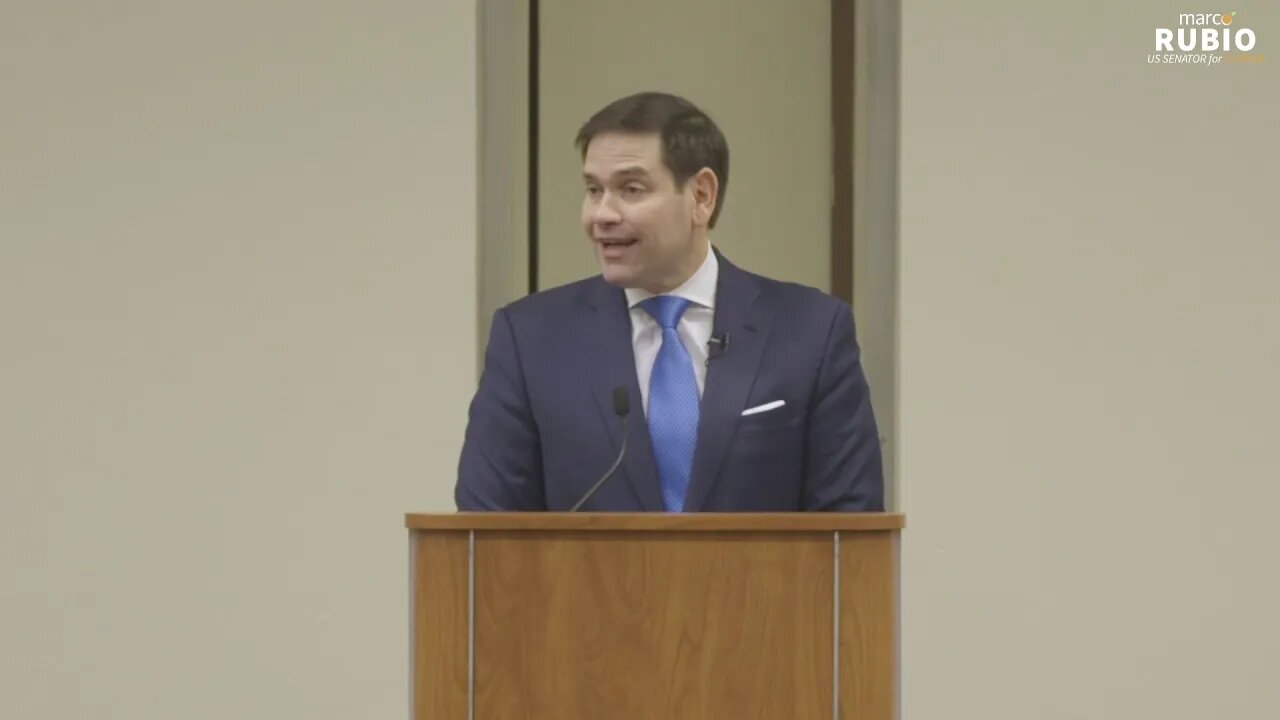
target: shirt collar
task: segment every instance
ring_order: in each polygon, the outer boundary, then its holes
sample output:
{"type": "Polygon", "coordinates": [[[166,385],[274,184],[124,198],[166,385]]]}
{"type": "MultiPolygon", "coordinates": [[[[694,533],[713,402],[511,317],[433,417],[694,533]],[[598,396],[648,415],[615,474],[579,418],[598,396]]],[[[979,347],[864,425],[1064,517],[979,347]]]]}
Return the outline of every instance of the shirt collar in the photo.
{"type": "MultiPolygon", "coordinates": [[[[716,289],[718,278],[718,261],[713,250],[708,242],[706,257],[698,269],[684,284],[665,294],[684,298],[699,306],[714,309],[716,289]]],[[[625,288],[628,306],[633,308],[639,303],[655,295],[641,288],[625,288]]]]}

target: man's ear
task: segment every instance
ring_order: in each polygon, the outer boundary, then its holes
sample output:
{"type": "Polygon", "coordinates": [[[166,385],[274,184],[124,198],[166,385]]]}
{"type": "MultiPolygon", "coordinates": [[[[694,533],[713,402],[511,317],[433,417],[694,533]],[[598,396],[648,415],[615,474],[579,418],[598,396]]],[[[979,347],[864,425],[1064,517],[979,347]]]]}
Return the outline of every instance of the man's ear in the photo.
{"type": "Polygon", "coordinates": [[[719,182],[714,172],[710,169],[704,167],[688,181],[692,184],[694,205],[693,218],[695,225],[708,226],[718,202],[719,182]]]}

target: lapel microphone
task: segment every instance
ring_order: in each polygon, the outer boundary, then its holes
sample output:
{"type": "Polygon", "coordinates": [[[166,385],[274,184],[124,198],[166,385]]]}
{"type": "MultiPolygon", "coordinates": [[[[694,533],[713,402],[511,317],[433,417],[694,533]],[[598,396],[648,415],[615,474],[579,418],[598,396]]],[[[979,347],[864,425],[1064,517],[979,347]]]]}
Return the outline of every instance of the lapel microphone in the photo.
{"type": "Polygon", "coordinates": [[[730,336],[729,333],[718,333],[712,335],[707,344],[708,348],[708,362],[713,359],[725,353],[728,349],[730,336]]]}

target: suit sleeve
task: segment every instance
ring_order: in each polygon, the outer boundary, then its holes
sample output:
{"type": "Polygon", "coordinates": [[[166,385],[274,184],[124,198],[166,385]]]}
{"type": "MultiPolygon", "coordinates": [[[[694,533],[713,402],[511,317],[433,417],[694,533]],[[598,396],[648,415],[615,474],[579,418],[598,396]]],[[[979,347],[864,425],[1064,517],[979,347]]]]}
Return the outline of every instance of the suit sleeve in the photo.
{"type": "Polygon", "coordinates": [[[455,489],[455,501],[460,511],[537,511],[546,509],[538,428],[533,417],[516,340],[508,313],[500,309],[494,316],[479,388],[471,403],[455,489]]]}
{"type": "Polygon", "coordinates": [[[878,512],[884,510],[884,482],[878,429],[871,404],[869,387],[862,368],[852,312],[848,305],[841,302],[833,314],[809,416],[803,499],[804,511],[878,512]]]}

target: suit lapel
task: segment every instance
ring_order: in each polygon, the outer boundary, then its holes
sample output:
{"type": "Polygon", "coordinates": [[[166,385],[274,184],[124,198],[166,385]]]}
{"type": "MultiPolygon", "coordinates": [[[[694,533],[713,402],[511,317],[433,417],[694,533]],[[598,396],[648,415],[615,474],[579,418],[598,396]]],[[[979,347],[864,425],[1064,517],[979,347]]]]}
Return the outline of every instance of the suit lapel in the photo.
{"type": "Polygon", "coordinates": [[[756,376],[772,320],[772,311],[756,300],[762,292],[758,281],[729,263],[717,252],[719,267],[714,318],[714,335],[728,338],[727,346],[719,356],[709,361],[700,411],[698,439],[690,485],[685,503],[685,512],[700,511],[719,473],[756,376]]]}
{"type": "Polygon", "coordinates": [[[644,510],[660,512],[664,509],[635,367],[629,312],[624,292],[600,280],[589,301],[594,311],[592,341],[591,380],[596,401],[615,453],[621,448],[621,423],[613,408],[613,389],[620,386],[627,388],[630,400],[628,420],[628,448],[620,472],[625,475],[644,510]]]}

